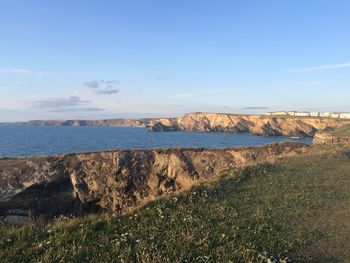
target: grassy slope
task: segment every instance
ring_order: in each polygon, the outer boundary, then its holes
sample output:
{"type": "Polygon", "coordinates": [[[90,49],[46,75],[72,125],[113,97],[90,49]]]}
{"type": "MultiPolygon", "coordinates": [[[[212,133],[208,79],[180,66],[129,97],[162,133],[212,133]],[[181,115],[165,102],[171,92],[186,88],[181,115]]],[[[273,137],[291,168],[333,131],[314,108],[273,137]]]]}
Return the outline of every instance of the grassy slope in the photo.
{"type": "Polygon", "coordinates": [[[350,124],[346,124],[348,125],[344,125],[340,127],[333,132],[333,135],[339,137],[350,137],[350,124]]]}
{"type": "Polygon", "coordinates": [[[265,261],[264,254],[276,258],[287,257],[293,261],[322,262],[350,262],[350,158],[343,153],[311,154],[281,160],[277,165],[262,165],[229,172],[203,185],[195,187],[189,191],[150,203],[128,215],[114,218],[106,215],[90,216],[84,218],[58,219],[49,224],[42,222],[31,223],[23,226],[0,225],[0,257],[2,262],[55,261],[63,261],[86,262],[92,259],[101,261],[164,262],[188,261],[205,262],[228,262],[265,261]]]}

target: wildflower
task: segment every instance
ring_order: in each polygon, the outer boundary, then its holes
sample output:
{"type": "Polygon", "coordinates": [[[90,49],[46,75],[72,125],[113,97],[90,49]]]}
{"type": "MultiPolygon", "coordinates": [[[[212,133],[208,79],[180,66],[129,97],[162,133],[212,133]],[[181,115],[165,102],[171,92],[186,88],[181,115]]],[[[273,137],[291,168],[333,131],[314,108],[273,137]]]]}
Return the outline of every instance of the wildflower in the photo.
{"type": "Polygon", "coordinates": [[[52,230],[50,229],[46,231],[48,232],[46,233],[51,234],[52,232],[52,230]]]}
{"type": "Polygon", "coordinates": [[[43,244],[41,243],[37,246],[40,248],[44,247],[43,246],[43,244]]]}
{"type": "Polygon", "coordinates": [[[51,244],[51,241],[47,241],[46,244],[49,245],[51,244]]]}
{"type": "Polygon", "coordinates": [[[222,238],[225,238],[226,235],[224,234],[222,234],[222,238]]]}
{"type": "Polygon", "coordinates": [[[7,242],[9,242],[9,243],[13,241],[10,237],[9,239],[8,237],[7,242]]]}
{"type": "Polygon", "coordinates": [[[138,239],[134,242],[139,243],[141,241],[138,239]]]}
{"type": "Polygon", "coordinates": [[[80,224],[79,227],[83,227],[83,224],[80,224]]]}

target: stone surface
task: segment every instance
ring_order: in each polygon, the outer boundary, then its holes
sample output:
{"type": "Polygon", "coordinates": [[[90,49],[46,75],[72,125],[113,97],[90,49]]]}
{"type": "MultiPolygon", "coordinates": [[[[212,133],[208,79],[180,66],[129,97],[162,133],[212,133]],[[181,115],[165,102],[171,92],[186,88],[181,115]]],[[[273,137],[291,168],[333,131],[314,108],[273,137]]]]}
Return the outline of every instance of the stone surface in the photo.
{"type": "Polygon", "coordinates": [[[282,156],[294,155],[307,150],[311,147],[296,143],[277,143],[260,147],[248,147],[228,149],[162,149],[140,150],[121,150],[87,153],[82,153],[31,158],[12,158],[0,159],[0,215],[5,216],[14,215],[21,216],[45,214],[49,216],[67,213],[76,213],[80,211],[101,209],[116,213],[123,213],[134,207],[169,193],[184,190],[229,168],[263,162],[271,162],[282,156]]]}
{"type": "Polygon", "coordinates": [[[331,128],[335,128],[347,123],[350,123],[350,121],[327,118],[311,117],[289,117],[283,116],[279,117],[275,116],[255,115],[241,115],[233,114],[211,113],[190,113],[183,116],[184,117],[165,119],[159,119],[151,120],[148,124],[149,129],[155,131],[172,131],[176,130],[197,131],[202,131],[213,132],[217,131],[238,132],[249,132],[256,135],[267,136],[285,136],[308,137],[313,137],[317,131],[331,128]]]}

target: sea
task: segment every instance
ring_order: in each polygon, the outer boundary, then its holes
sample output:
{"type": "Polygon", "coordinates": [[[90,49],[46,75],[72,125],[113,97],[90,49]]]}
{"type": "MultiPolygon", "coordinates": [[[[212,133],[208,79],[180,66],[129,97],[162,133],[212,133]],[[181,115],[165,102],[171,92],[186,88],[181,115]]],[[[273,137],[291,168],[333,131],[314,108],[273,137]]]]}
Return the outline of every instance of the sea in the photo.
{"type": "Polygon", "coordinates": [[[248,146],[259,146],[276,142],[290,141],[311,144],[313,140],[310,138],[268,137],[257,136],[247,133],[210,132],[187,132],[183,131],[169,132],[155,132],[149,131],[145,128],[135,127],[117,127],[93,126],[0,126],[0,157],[38,156],[65,153],[99,151],[117,149],[144,149],[168,147],[203,148],[222,148],[248,146]]]}

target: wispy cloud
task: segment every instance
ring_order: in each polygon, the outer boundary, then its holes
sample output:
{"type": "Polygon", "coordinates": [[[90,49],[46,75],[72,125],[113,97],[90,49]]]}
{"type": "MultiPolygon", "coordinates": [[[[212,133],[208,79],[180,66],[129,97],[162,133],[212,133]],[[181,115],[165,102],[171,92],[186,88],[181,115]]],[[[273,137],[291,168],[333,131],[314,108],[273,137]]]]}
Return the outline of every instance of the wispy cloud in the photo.
{"type": "Polygon", "coordinates": [[[327,64],[313,67],[309,67],[297,69],[293,69],[289,71],[293,72],[301,72],[314,71],[318,71],[334,69],[345,68],[350,68],[350,62],[344,62],[346,63],[332,64],[327,64]]]}
{"type": "Polygon", "coordinates": [[[100,90],[95,93],[99,95],[108,94],[115,94],[119,93],[119,89],[103,89],[105,90],[100,90]]]}
{"type": "Polygon", "coordinates": [[[169,79],[167,76],[163,75],[157,75],[154,77],[158,80],[163,81],[168,81],[169,79]]]}
{"type": "Polygon", "coordinates": [[[32,105],[33,108],[55,108],[60,107],[58,108],[65,107],[72,107],[77,106],[83,104],[89,103],[91,101],[81,99],[80,97],[76,96],[71,96],[67,97],[49,98],[44,100],[40,100],[34,101],[34,103],[32,105]]]}
{"type": "Polygon", "coordinates": [[[0,68],[0,73],[18,74],[35,75],[45,75],[45,73],[41,71],[31,70],[32,69],[18,68],[0,68]]]}
{"type": "Polygon", "coordinates": [[[120,91],[117,87],[120,82],[115,80],[98,80],[100,81],[92,80],[94,81],[89,81],[83,84],[87,87],[95,91],[93,92],[98,95],[108,95],[120,93],[118,92],[120,91]]]}
{"type": "Polygon", "coordinates": [[[96,112],[103,111],[105,110],[101,108],[87,107],[85,108],[72,108],[58,109],[54,109],[49,111],[49,112],[56,113],[61,113],[78,112],[96,112]]]}
{"type": "Polygon", "coordinates": [[[92,89],[97,89],[99,86],[99,82],[97,81],[89,81],[85,83],[84,84],[84,85],[92,89]]]}
{"type": "Polygon", "coordinates": [[[269,107],[259,106],[254,106],[252,107],[243,107],[242,110],[264,110],[271,109],[269,107]]]}

